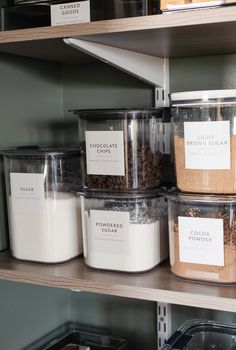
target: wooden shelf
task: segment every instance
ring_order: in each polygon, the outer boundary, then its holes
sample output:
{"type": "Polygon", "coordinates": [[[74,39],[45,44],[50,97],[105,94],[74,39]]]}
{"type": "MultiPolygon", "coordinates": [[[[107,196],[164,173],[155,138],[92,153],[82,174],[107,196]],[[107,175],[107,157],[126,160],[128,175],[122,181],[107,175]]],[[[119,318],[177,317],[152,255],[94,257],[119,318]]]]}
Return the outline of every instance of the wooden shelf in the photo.
{"type": "Polygon", "coordinates": [[[155,301],[220,310],[236,312],[236,290],[235,286],[231,286],[209,285],[184,281],[177,278],[171,274],[167,263],[162,264],[158,267],[148,272],[137,274],[130,274],[114,272],[100,271],[86,267],[82,258],[76,259],[66,263],[54,265],[48,265],[18,261],[10,257],[9,253],[4,252],[0,254],[0,279],[6,280],[47,286],[77,290],[132,298],[155,301]]]}
{"type": "Polygon", "coordinates": [[[83,39],[143,53],[159,57],[177,57],[207,55],[224,54],[236,53],[236,41],[235,37],[236,25],[236,7],[230,6],[221,8],[197,10],[167,14],[103,21],[69,25],[52,27],[44,27],[0,32],[0,51],[8,53],[58,62],[73,63],[87,61],[87,55],[77,52],[63,43],[62,39],[69,37],[78,37],[83,39]]]}

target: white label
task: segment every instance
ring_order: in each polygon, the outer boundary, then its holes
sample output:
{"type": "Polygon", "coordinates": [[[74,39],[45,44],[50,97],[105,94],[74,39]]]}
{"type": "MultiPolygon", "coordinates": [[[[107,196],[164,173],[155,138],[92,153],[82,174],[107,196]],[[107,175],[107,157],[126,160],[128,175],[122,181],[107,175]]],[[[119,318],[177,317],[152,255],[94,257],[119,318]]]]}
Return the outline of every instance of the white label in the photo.
{"type": "Polygon", "coordinates": [[[217,121],[215,122],[184,122],[184,130],[185,152],[185,169],[231,169],[230,152],[230,121],[217,121]]]}
{"type": "Polygon", "coordinates": [[[108,211],[102,210],[90,210],[90,225],[91,243],[91,247],[92,251],[97,252],[101,252],[109,254],[129,254],[129,212],[108,211]]]}
{"type": "Polygon", "coordinates": [[[87,174],[100,175],[117,175],[123,176],[125,175],[124,164],[124,146],[123,131],[86,131],[85,135],[86,137],[86,150],[87,170],[87,174]]]}
{"type": "Polygon", "coordinates": [[[210,265],[217,266],[224,266],[224,240],[223,223],[223,219],[202,218],[182,217],[178,217],[179,233],[179,246],[180,262],[181,262],[210,265]]]}
{"type": "Polygon", "coordinates": [[[36,214],[41,213],[44,197],[44,174],[18,173],[10,173],[11,198],[12,205],[12,209],[13,213],[22,214],[36,214]]]}
{"type": "Polygon", "coordinates": [[[79,2],[64,3],[53,5],[51,5],[51,24],[52,26],[61,25],[71,24],[75,23],[90,22],[90,1],[77,1],[79,2]]]}

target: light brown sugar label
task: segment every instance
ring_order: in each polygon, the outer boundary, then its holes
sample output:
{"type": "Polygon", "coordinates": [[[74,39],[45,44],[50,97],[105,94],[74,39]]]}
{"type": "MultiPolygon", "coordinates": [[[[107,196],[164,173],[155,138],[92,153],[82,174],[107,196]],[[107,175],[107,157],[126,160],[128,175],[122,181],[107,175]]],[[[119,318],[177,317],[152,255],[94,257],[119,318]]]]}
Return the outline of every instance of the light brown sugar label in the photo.
{"type": "Polygon", "coordinates": [[[185,158],[185,169],[191,169],[208,170],[213,169],[217,170],[231,169],[230,150],[230,121],[214,121],[212,122],[184,122],[184,136],[185,158]]]}

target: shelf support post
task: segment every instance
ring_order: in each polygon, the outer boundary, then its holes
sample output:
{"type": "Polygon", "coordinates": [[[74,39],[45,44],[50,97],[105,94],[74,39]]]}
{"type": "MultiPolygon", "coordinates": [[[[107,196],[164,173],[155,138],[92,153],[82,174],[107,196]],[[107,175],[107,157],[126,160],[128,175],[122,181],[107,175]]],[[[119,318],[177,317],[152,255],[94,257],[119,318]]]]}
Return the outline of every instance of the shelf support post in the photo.
{"type": "Polygon", "coordinates": [[[68,39],[63,39],[66,44],[70,46],[113,66],[134,76],[154,86],[155,100],[154,107],[165,107],[169,106],[169,58],[161,58],[148,55],[105,45],[76,38],[66,38],[68,39]]]}

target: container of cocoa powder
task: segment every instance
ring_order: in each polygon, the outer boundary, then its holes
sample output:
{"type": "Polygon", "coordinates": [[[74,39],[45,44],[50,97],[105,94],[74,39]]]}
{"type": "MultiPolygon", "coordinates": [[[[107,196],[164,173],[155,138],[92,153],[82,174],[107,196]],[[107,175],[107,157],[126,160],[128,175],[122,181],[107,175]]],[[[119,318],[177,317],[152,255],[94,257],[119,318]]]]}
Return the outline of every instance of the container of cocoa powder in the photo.
{"type": "Polygon", "coordinates": [[[171,271],[177,276],[193,280],[228,284],[236,282],[236,196],[210,195],[202,195],[182,193],[168,194],[169,229],[170,257],[171,271]]]}
{"type": "Polygon", "coordinates": [[[175,156],[177,183],[178,188],[182,191],[198,193],[236,194],[236,90],[210,90],[208,91],[195,91],[175,93],[171,94],[175,156]]]}
{"type": "Polygon", "coordinates": [[[86,110],[74,110],[75,115],[78,116],[79,130],[79,141],[83,149],[82,166],[83,186],[85,189],[94,191],[98,190],[114,192],[144,191],[157,188],[162,185],[169,185],[175,183],[175,178],[171,144],[171,128],[170,119],[163,119],[167,114],[164,108],[158,109],[140,109],[142,110],[118,109],[86,110]]]}

